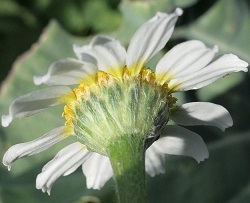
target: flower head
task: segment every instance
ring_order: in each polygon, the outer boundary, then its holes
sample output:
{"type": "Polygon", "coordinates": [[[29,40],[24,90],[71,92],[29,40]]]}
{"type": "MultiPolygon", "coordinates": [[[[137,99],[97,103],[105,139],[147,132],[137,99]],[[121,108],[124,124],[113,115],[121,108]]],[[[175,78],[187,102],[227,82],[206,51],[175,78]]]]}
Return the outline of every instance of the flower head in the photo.
{"type": "Polygon", "coordinates": [[[93,38],[89,45],[82,46],[74,45],[74,49],[77,59],[69,58],[58,61],[51,65],[46,75],[33,77],[36,85],[44,83],[52,87],[33,92],[18,98],[10,104],[9,115],[2,116],[2,126],[8,126],[13,118],[22,118],[30,116],[52,106],[60,104],[64,105],[63,115],[65,119],[65,125],[57,128],[37,139],[30,142],[14,145],[4,155],[3,162],[9,169],[14,161],[22,157],[36,154],[49,148],[61,140],[73,135],[77,136],[77,141],[61,150],[43,169],[37,178],[37,188],[49,193],[53,184],[59,176],[72,174],[80,165],[87,179],[87,188],[99,189],[112,177],[113,173],[109,157],[110,147],[113,141],[125,136],[137,136],[145,146],[146,154],[146,172],[152,176],[164,172],[164,154],[186,155],[192,157],[199,162],[208,157],[208,151],[201,137],[195,133],[183,128],[178,125],[208,125],[215,126],[223,130],[232,125],[232,119],[227,110],[221,106],[205,102],[195,102],[184,104],[179,107],[176,103],[175,92],[201,88],[232,72],[247,71],[248,64],[233,54],[226,54],[213,61],[214,56],[218,48],[207,48],[202,42],[195,40],[188,41],[175,46],[160,60],[155,69],[149,68],[146,65],[149,60],[163,48],[172,35],[177,18],[183,13],[178,7],[173,14],[158,13],[139,28],[132,38],[127,50],[116,40],[107,36],[97,36],[93,38]],[[177,125],[172,125],[166,125],[171,118],[177,125]],[[166,129],[167,134],[162,134],[162,128],[166,129]]]}

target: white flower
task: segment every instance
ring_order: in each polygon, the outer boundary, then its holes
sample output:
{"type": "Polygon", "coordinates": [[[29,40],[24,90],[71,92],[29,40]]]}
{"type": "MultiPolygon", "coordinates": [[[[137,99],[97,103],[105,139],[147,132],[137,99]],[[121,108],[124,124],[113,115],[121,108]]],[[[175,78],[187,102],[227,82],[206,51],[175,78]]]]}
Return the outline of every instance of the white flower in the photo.
{"type": "MultiPolygon", "coordinates": [[[[183,155],[192,157],[198,162],[208,158],[208,152],[205,144],[200,136],[178,125],[188,126],[197,125],[207,125],[216,126],[222,130],[233,125],[231,117],[227,110],[220,105],[204,102],[196,102],[184,104],[180,106],[175,105],[175,99],[171,94],[175,92],[191,90],[203,87],[232,72],[247,71],[248,64],[233,54],[226,54],[213,61],[213,57],[217,51],[217,46],[211,49],[206,47],[202,42],[195,40],[188,41],[175,46],[160,60],[155,69],[155,73],[151,70],[145,68],[146,63],[165,46],[173,32],[178,16],[182,15],[182,10],[178,8],[173,14],[158,13],[139,28],[132,38],[127,50],[115,39],[105,36],[96,36],[88,45],[82,46],[74,45],[74,51],[78,59],[69,58],[58,61],[51,65],[46,75],[33,77],[35,84],[47,84],[53,87],[36,91],[18,98],[10,104],[9,115],[2,116],[2,126],[8,126],[13,118],[24,118],[37,113],[51,106],[66,103],[64,110],[64,116],[66,120],[66,125],[57,128],[37,139],[30,142],[23,143],[12,146],[5,154],[2,162],[10,169],[13,162],[20,158],[38,153],[47,149],[63,139],[75,134],[78,126],[75,125],[78,107],[77,98],[93,101],[90,95],[97,87],[112,87],[132,78],[137,78],[139,82],[151,85],[161,97],[163,92],[169,95],[163,98],[167,101],[163,109],[167,109],[165,117],[167,121],[158,120],[157,124],[165,128],[166,135],[158,135],[161,129],[154,130],[148,137],[151,141],[146,152],[146,172],[152,176],[164,172],[164,154],[183,155]],[[173,120],[177,125],[165,125],[169,119],[173,120]],[[68,86],[81,84],[72,91],[68,86]]],[[[113,173],[109,158],[103,155],[106,151],[101,148],[99,154],[93,147],[93,142],[100,137],[95,137],[91,140],[95,134],[102,133],[102,126],[99,122],[99,127],[92,129],[82,137],[77,135],[80,142],[76,142],[64,148],[45,166],[37,177],[36,186],[44,192],[49,193],[54,182],[61,176],[69,175],[80,166],[87,180],[87,188],[99,189],[112,177],[113,173]]],[[[118,110],[116,114],[108,116],[102,112],[98,112],[103,122],[110,123],[110,119],[120,131],[131,128],[119,124],[120,114],[126,114],[127,108],[118,110]]],[[[88,111],[87,122],[96,123],[95,119],[88,111]]],[[[142,104],[141,111],[146,114],[148,109],[142,104]]],[[[135,118],[140,110],[134,112],[135,118]]],[[[151,127],[159,127],[153,123],[151,127]]],[[[106,136],[101,144],[105,144],[106,136]]],[[[158,119],[159,112],[155,115],[158,119]]],[[[130,87],[127,81],[126,87],[130,87]]],[[[100,147],[100,143],[94,143],[100,147]]]]}

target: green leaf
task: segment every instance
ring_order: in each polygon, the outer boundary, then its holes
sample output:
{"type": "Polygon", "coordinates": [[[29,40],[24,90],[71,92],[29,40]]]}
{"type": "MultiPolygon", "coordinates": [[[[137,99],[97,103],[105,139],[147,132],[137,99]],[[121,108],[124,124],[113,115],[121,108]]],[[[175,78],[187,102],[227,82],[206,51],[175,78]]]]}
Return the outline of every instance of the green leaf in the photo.
{"type": "Polygon", "coordinates": [[[250,13],[249,8],[245,0],[220,0],[203,15],[196,21],[185,27],[179,29],[177,33],[177,37],[182,37],[190,39],[199,39],[210,45],[218,44],[221,53],[226,53],[231,52],[235,54],[246,61],[250,62],[250,49],[249,45],[250,37],[250,13]]]}
{"type": "Polygon", "coordinates": [[[250,200],[250,183],[240,191],[239,194],[236,195],[233,199],[228,202],[231,203],[248,203],[250,200]]]}
{"type": "MultiPolygon", "coordinates": [[[[37,20],[35,16],[29,11],[26,8],[22,7],[15,1],[1,0],[0,3],[0,18],[5,17],[16,17],[20,19],[28,26],[34,27],[37,23],[37,20]]],[[[1,25],[0,28],[0,32],[3,28],[4,29],[8,30],[9,28],[1,25]]]]}
{"type": "Polygon", "coordinates": [[[233,73],[229,75],[216,81],[213,83],[196,91],[198,98],[203,101],[210,101],[213,99],[226,92],[230,89],[236,86],[241,84],[241,83],[244,79],[245,73],[233,73]]]}
{"type": "Polygon", "coordinates": [[[86,20],[91,28],[92,26],[94,30],[98,32],[109,32],[114,30],[117,29],[120,24],[121,20],[121,15],[117,10],[113,10],[109,8],[106,1],[100,0],[94,0],[96,1],[91,0],[93,1],[88,1],[85,6],[84,13],[85,11],[85,22],[86,20]]]}

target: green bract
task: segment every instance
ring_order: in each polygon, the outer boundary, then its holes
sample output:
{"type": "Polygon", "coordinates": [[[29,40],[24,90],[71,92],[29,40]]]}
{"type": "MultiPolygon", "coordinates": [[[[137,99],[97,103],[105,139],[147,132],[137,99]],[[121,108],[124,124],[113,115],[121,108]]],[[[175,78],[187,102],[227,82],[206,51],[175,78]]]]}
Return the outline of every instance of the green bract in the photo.
{"type": "MultiPolygon", "coordinates": [[[[72,102],[70,99],[69,105],[74,106],[74,118],[72,118],[75,133],[77,136],[79,141],[85,145],[92,151],[95,151],[104,155],[107,155],[107,147],[122,136],[127,136],[131,135],[138,136],[143,140],[150,138],[156,139],[169,119],[169,109],[176,100],[176,99],[171,96],[166,85],[158,85],[155,80],[153,72],[148,69],[142,71],[140,75],[132,77],[126,72],[123,76],[123,81],[117,80],[112,76],[102,72],[98,74],[96,84],[89,86],[81,84],[74,92],[76,96],[76,101],[72,102]]],[[[67,111],[63,114],[67,117],[67,111]]]]}

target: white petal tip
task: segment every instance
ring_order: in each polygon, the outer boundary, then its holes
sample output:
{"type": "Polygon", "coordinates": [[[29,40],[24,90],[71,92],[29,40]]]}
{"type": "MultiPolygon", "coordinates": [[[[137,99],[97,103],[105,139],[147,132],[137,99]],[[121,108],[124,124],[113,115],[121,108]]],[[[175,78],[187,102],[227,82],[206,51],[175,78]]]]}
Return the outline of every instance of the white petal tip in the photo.
{"type": "Polygon", "coordinates": [[[1,123],[3,127],[8,127],[11,122],[12,122],[13,118],[12,116],[8,115],[3,115],[1,119],[1,123]]]}
{"type": "Polygon", "coordinates": [[[73,50],[77,52],[80,51],[81,47],[81,46],[77,44],[73,44],[73,50]]]}
{"type": "Polygon", "coordinates": [[[89,189],[100,190],[102,188],[99,186],[91,185],[93,186],[86,187],[89,189]]]}
{"type": "Polygon", "coordinates": [[[204,161],[209,158],[209,155],[206,156],[202,158],[204,159],[196,160],[198,163],[198,164],[204,161]]]}
{"type": "Polygon", "coordinates": [[[50,197],[51,191],[50,190],[51,189],[47,190],[47,193],[50,197]]]}
{"type": "Polygon", "coordinates": [[[3,163],[7,168],[9,172],[11,169],[11,165],[6,165],[8,164],[3,163]]]}
{"type": "Polygon", "coordinates": [[[33,79],[35,85],[41,85],[44,81],[44,77],[42,76],[34,76],[33,79]]]}
{"type": "Polygon", "coordinates": [[[3,165],[7,167],[8,171],[12,170],[11,169],[11,167],[13,162],[12,157],[10,157],[9,149],[4,155],[2,161],[3,165]]]}
{"type": "Polygon", "coordinates": [[[219,127],[219,129],[223,132],[225,132],[226,128],[230,127],[231,126],[223,127],[225,126],[221,127],[223,126],[219,127]]]}
{"type": "Polygon", "coordinates": [[[248,68],[246,68],[250,65],[248,63],[244,61],[246,63],[243,65],[244,67],[243,71],[246,72],[248,72],[248,68]]]}
{"type": "Polygon", "coordinates": [[[209,154],[208,150],[207,150],[203,152],[203,155],[201,152],[200,156],[195,158],[196,157],[194,157],[197,162],[199,163],[204,161],[209,158],[209,154]]]}
{"type": "Polygon", "coordinates": [[[233,122],[232,117],[229,121],[222,126],[219,127],[218,125],[218,127],[223,131],[224,133],[226,129],[233,126],[233,122]]]}
{"type": "Polygon", "coordinates": [[[36,189],[41,189],[44,194],[46,192],[46,190],[43,186],[42,188],[38,188],[36,189]]]}
{"type": "Polygon", "coordinates": [[[47,193],[50,197],[51,193],[51,188],[47,188],[46,186],[39,187],[37,184],[36,188],[39,189],[41,189],[43,193],[47,193]]]}
{"type": "Polygon", "coordinates": [[[87,189],[89,189],[100,190],[103,186],[105,184],[100,183],[99,181],[95,182],[95,180],[89,177],[87,177],[87,182],[86,183],[87,189]]]}
{"type": "Polygon", "coordinates": [[[86,182],[87,189],[96,189],[93,184],[90,184],[87,178],[87,184],[86,182]]]}
{"type": "Polygon", "coordinates": [[[218,45],[214,45],[214,47],[212,49],[213,52],[216,53],[219,51],[218,45]]]}
{"type": "Polygon", "coordinates": [[[8,171],[12,170],[11,169],[11,165],[12,166],[10,162],[9,164],[6,160],[5,155],[3,158],[2,164],[3,162],[3,165],[7,167],[8,171]]]}
{"type": "Polygon", "coordinates": [[[178,16],[181,16],[183,14],[183,10],[180,8],[176,8],[174,13],[178,16]]]}
{"type": "Polygon", "coordinates": [[[241,59],[237,56],[231,53],[232,54],[227,54],[227,55],[233,62],[233,59],[236,63],[237,62],[238,67],[240,67],[242,71],[247,72],[248,72],[248,68],[247,68],[249,64],[245,61],[241,59]]]}

